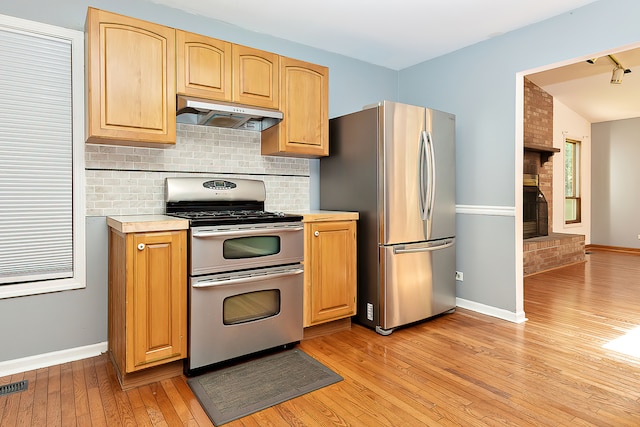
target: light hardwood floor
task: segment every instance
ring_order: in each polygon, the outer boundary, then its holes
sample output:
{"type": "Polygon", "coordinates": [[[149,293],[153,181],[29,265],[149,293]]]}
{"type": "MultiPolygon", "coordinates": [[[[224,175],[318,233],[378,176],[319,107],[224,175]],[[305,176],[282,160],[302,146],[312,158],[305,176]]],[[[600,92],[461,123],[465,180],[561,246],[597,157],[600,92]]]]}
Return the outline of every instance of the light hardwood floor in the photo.
{"type": "MultiPolygon", "coordinates": [[[[343,376],[344,381],[226,424],[230,427],[249,426],[486,426],[640,426],[640,355],[631,356],[603,348],[608,343],[640,326],[640,255],[594,251],[584,263],[525,278],[525,309],[528,322],[515,324],[462,309],[384,337],[360,326],[328,336],[303,341],[299,347],[343,376]]],[[[211,426],[210,422],[192,394],[183,376],[124,392],[120,390],[108,358],[103,356],[1,378],[0,385],[29,378],[29,390],[0,397],[0,426],[26,425],[43,426],[71,425],[84,426],[211,426]]]]}

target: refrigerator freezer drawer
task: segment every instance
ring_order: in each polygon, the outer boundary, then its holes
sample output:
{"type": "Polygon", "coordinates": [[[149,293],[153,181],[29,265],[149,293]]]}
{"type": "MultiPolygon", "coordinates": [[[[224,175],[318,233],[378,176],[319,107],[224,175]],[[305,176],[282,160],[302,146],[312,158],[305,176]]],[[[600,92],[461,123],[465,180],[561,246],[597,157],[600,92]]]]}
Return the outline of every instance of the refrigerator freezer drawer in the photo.
{"type": "Polygon", "coordinates": [[[380,287],[380,329],[387,330],[425,319],[455,308],[455,239],[451,238],[433,242],[425,242],[421,243],[380,247],[380,287]]]}

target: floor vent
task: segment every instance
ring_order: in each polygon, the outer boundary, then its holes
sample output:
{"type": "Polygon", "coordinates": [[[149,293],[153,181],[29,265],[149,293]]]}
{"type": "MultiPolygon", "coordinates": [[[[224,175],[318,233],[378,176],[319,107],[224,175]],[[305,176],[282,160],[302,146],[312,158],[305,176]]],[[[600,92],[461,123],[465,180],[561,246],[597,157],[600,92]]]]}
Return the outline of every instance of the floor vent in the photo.
{"type": "Polygon", "coordinates": [[[0,396],[6,395],[27,390],[28,386],[28,380],[22,380],[22,381],[0,386],[0,396]]]}

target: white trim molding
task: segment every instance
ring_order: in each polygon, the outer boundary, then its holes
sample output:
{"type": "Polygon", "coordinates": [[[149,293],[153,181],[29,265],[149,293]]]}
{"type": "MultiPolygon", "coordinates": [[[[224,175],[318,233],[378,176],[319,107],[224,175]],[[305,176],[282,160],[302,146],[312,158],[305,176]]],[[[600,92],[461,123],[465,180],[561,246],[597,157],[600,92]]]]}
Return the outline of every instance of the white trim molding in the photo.
{"type": "Polygon", "coordinates": [[[461,308],[467,309],[472,311],[509,321],[515,323],[524,323],[527,319],[524,312],[513,312],[475,302],[460,298],[456,298],[456,305],[461,308]]]}
{"type": "Polygon", "coordinates": [[[516,211],[515,207],[507,206],[491,206],[469,205],[456,205],[456,213],[459,214],[482,215],[497,216],[502,216],[515,217],[516,211]]]}
{"type": "Polygon", "coordinates": [[[107,351],[107,342],[103,342],[95,344],[42,354],[6,361],[0,362],[0,377],[6,376],[56,365],[92,357],[97,356],[107,351]]]}

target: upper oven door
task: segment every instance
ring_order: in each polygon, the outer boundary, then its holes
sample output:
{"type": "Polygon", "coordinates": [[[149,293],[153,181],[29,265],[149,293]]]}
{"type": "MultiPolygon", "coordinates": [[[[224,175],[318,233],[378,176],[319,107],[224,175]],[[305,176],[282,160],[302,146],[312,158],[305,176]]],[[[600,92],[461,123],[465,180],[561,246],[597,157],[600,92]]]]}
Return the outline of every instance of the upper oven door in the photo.
{"type": "Polygon", "coordinates": [[[190,239],[190,276],[205,274],[302,262],[303,256],[303,224],[299,222],[286,222],[283,223],[245,224],[191,228],[190,239]]]}

